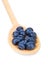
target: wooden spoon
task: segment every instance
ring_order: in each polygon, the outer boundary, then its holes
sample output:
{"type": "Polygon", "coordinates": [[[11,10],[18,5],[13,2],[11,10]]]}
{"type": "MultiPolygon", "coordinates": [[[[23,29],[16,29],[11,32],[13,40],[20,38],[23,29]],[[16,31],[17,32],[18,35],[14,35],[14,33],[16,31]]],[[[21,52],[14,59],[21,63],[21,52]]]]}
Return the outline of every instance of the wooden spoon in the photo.
{"type": "MultiPolygon", "coordinates": [[[[2,0],[5,7],[9,16],[11,21],[13,25],[12,29],[10,31],[8,39],[9,43],[10,46],[16,51],[21,54],[34,54],[39,50],[40,46],[40,42],[38,36],[37,37],[36,42],[36,46],[34,50],[22,50],[18,49],[18,47],[13,45],[12,42],[12,38],[13,40],[12,34],[18,26],[21,26],[17,21],[11,9],[7,0],[2,0]]],[[[26,28],[24,27],[23,25],[24,29],[26,28]]]]}

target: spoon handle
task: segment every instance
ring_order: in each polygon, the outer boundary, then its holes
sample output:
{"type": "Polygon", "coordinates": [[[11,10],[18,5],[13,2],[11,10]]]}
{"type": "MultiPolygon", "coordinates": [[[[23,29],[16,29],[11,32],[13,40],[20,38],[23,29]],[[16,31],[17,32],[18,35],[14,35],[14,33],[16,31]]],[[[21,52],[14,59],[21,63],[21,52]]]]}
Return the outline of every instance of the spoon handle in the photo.
{"type": "Polygon", "coordinates": [[[13,13],[7,0],[2,0],[5,7],[9,16],[11,21],[13,25],[18,25],[18,23],[13,13]]]}

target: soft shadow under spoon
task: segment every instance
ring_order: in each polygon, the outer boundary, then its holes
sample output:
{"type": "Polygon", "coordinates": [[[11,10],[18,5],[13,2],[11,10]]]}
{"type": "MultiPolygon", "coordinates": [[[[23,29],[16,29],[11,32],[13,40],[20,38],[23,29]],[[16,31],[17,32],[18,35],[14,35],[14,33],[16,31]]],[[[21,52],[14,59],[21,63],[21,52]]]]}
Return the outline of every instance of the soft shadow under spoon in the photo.
{"type": "MultiPolygon", "coordinates": [[[[9,43],[10,46],[16,51],[21,54],[33,54],[37,52],[39,50],[40,46],[40,42],[38,36],[37,37],[36,42],[36,46],[34,50],[22,50],[18,49],[18,47],[13,45],[12,42],[13,37],[12,36],[13,31],[15,31],[15,29],[19,26],[21,26],[17,21],[11,9],[7,0],[2,0],[5,7],[9,16],[11,21],[13,25],[12,29],[10,30],[8,39],[9,43]]],[[[25,30],[27,28],[23,26],[25,30]]]]}

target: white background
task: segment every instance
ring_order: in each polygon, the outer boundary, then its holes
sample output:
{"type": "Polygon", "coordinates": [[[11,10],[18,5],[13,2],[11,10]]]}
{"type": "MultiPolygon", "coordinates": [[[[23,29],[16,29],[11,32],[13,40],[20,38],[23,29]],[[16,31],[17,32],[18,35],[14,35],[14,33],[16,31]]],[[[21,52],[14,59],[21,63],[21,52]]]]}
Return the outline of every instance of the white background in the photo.
{"type": "Polygon", "coordinates": [[[48,65],[48,0],[8,0],[13,11],[15,15],[15,16],[20,24],[24,26],[29,27],[31,26],[35,31],[38,35],[39,37],[41,46],[39,51],[34,55],[21,55],[16,52],[9,46],[8,41],[8,36],[9,32],[12,27],[12,25],[8,15],[5,8],[4,7],[3,2],[2,4],[2,0],[0,0],[0,65],[48,65]]]}

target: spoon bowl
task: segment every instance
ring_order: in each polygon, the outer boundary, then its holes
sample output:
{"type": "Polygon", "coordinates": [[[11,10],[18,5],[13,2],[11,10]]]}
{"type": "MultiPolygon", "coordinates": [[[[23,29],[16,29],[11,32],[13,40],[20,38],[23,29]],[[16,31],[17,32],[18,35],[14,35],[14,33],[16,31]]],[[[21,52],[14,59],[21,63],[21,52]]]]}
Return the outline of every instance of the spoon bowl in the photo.
{"type": "Polygon", "coordinates": [[[9,44],[11,47],[12,48],[17,52],[21,54],[34,54],[39,50],[40,46],[40,42],[38,37],[37,35],[36,43],[36,47],[32,50],[20,50],[16,44],[16,46],[12,44],[12,40],[13,38],[12,34],[15,30],[17,28],[15,24],[14,26],[10,31],[8,39],[9,43],[9,44]]]}

